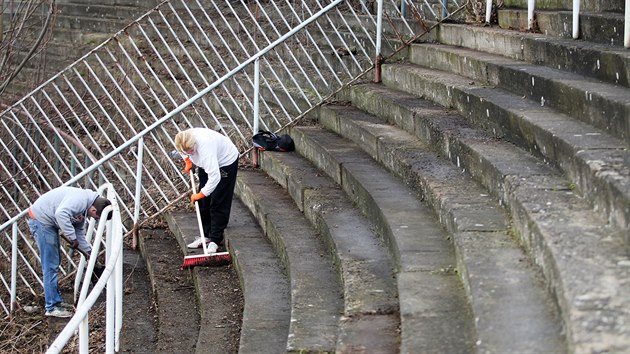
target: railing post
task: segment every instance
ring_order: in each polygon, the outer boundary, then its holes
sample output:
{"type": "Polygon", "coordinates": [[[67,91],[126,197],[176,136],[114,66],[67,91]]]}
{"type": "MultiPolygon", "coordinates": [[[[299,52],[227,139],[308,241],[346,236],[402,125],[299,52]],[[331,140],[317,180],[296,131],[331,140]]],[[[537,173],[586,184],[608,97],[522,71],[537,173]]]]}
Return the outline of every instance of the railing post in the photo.
{"type": "Polygon", "coordinates": [[[115,330],[114,339],[115,347],[114,349],[116,353],[119,352],[120,346],[120,334],[123,324],[123,252],[124,252],[122,247],[123,243],[123,233],[122,222],[119,211],[113,215],[114,230],[117,240],[114,244],[120,244],[120,253],[117,258],[115,275],[116,273],[116,287],[115,322],[115,330]]]}
{"type": "Polygon", "coordinates": [[[12,315],[15,309],[16,301],[17,265],[17,254],[18,250],[17,243],[18,239],[17,237],[18,231],[17,222],[15,222],[12,227],[12,245],[11,268],[11,284],[10,307],[10,312],[12,315]]]}
{"type": "Polygon", "coordinates": [[[381,82],[381,64],[382,55],[381,57],[382,27],[383,1],[383,0],[377,0],[377,22],[376,35],[375,72],[374,82],[378,83],[381,82]]]}
{"type": "Polygon", "coordinates": [[[134,201],[134,218],[133,216],[134,225],[132,235],[132,249],[136,249],[137,245],[137,229],[139,220],[139,216],[141,204],[140,200],[141,196],[141,181],[142,177],[143,157],[144,144],[143,143],[143,136],[138,141],[137,161],[136,174],[136,181],[134,201]]]}
{"type": "Polygon", "coordinates": [[[534,28],[534,14],[535,4],[535,0],[528,0],[528,28],[529,30],[533,30],[534,28]]]}
{"type": "Polygon", "coordinates": [[[624,47],[626,48],[630,48],[630,0],[626,0],[625,3],[625,13],[624,24],[625,22],[624,31],[624,47]]]}
{"type": "Polygon", "coordinates": [[[486,3],[485,24],[490,24],[491,19],[492,5],[492,0],[487,0],[486,3]]]}
{"type": "Polygon", "coordinates": [[[579,20],[580,4],[580,0],[573,0],[573,20],[572,33],[573,39],[578,39],[579,35],[579,20]]]}
{"type": "MultiPolygon", "coordinates": [[[[116,273],[114,269],[107,281],[106,294],[106,324],[105,328],[106,334],[105,353],[114,353],[115,314],[115,283],[115,277],[116,273]]],[[[113,223],[111,219],[106,222],[106,263],[109,264],[113,252],[112,245],[115,244],[113,239],[114,233],[112,229],[113,223]]],[[[118,257],[122,257],[121,253],[118,257]]]]}
{"type": "Polygon", "coordinates": [[[253,127],[253,134],[258,133],[259,127],[260,114],[259,109],[260,84],[260,68],[259,57],[254,62],[254,86],[253,109],[254,118],[253,127]]]}
{"type": "MultiPolygon", "coordinates": [[[[260,74],[260,70],[259,57],[254,62],[254,86],[253,109],[254,118],[253,125],[253,135],[258,133],[259,129],[259,123],[260,117],[259,106],[260,74]]],[[[252,163],[254,167],[258,167],[258,150],[254,148],[251,155],[252,163]]]]}
{"type": "Polygon", "coordinates": [[[447,12],[448,6],[448,0],[442,0],[442,19],[445,19],[448,15],[448,10],[447,12]]]}

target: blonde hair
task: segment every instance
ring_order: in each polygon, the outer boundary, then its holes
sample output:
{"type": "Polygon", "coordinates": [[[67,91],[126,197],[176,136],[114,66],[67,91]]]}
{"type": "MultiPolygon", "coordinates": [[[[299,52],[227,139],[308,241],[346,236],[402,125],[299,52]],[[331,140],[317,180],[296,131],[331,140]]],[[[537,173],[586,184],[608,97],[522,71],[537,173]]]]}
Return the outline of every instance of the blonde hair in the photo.
{"type": "Polygon", "coordinates": [[[175,146],[177,150],[181,152],[190,150],[194,147],[195,143],[195,140],[191,131],[189,130],[185,130],[176,134],[175,141],[175,146]]]}

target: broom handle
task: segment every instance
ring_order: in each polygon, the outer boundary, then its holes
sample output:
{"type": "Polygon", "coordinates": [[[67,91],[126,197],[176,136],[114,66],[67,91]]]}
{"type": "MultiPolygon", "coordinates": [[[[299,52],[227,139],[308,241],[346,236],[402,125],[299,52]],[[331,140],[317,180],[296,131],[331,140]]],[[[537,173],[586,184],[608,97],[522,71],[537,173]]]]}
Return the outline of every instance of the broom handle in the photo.
{"type": "MultiPolygon", "coordinates": [[[[197,201],[194,202],[195,205],[196,215],[200,232],[200,236],[202,241],[202,245],[204,254],[207,254],[207,249],[205,237],[203,230],[203,225],[201,220],[200,209],[197,201]]],[[[189,173],[190,177],[193,194],[197,194],[196,189],[195,181],[194,181],[192,169],[191,169],[189,173]]]]}

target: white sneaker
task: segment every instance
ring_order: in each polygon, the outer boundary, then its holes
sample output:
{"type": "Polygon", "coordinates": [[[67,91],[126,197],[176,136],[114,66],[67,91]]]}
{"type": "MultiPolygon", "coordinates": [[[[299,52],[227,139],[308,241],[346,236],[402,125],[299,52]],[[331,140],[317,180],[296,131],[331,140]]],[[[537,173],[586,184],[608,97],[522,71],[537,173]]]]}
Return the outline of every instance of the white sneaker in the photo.
{"type": "Polygon", "coordinates": [[[186,246],[189,248],[194,248],[192,249],[200,248],[202,247],[202,243],[203,243],[201,238],[199,237],[198,237],[191,243],[186,246]]]}
{"type": "Polygon", "coordinates": [[[45,312],[45,316],[63,318],[71,317],[73,314],[72,312],[66,309],[56,306],[52,308],[54,309],[45,312]]]}
{"type": "Polygon", "coordinates": [[[207,246],[207,252],[210,253],[216,253],[218,248],[218,245],[216,243],[212,242],[210,242],[207,246]]]}

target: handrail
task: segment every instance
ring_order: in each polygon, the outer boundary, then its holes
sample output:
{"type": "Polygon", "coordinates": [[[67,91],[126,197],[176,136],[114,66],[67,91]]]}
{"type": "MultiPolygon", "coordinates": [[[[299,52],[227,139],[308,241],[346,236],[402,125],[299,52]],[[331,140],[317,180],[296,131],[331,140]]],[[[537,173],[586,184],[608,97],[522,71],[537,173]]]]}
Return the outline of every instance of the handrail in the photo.
{"type": "MultiPolygon", "coordinates": [[[[88,312],[97,300],[103,290],[107,286],[106,310],[108,314],[114,309],[120,308],[119,301],[122,297],[122,275],[113,272],[122,265],[123,241],[123,232],[121,216],[117,198],[112,186],[108,184],[106,197],[113,203],[103,210],[96,234],[94,245],[87,270],[83,279],[83,288],[78,302],[76,311],[68,323],[50,346],[46,353],[60,353],[73,334],[79,329],[80,353],[88,353],[88,344],[89,334],[87,330],[88,312]],[[107,226],[107,239],[108,239],[106,263],[103,273],[88,295],[87,291],[89,286],[93,268],[98,254],[98,248],[107,226]],[[111,212],[112,214],[111,220],[107,220],[106,216],[111,212]],[[110,296],[110,291],[114,296],[110,296]]],[[[120,327],[111,327],[110,322],[116,322],[122,319],[111,318],[108,316],[106,320],[107,325],[106,338],[106,353],[112,353],[118,350],[118,344],[114,342],[114,338],[118,338],[120,327]]],[[[120,311],[118,317],[123,316],[120,311]]]]}
{"type": "MultiPolygon", "coordinates": [[[[301,30],[308,25],[316,20],[331,9],[343,2],[343,0],[335,0],[327,6],[323,8],[308,19],[267,46],[233,69],[210,85],[203,89],[180,105],[149,126],[103,157],[63,184],[65,186],[73,184],[101,167],[106,162],[126,149],[167,121],[219,86],[249,65],[301,30]]],[[[0,226],[0,232],[27,214],[28,207],[1,225],[0,226]]]]}

